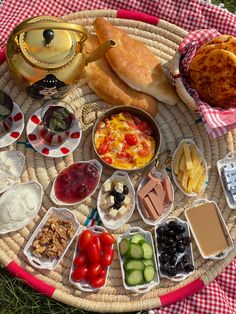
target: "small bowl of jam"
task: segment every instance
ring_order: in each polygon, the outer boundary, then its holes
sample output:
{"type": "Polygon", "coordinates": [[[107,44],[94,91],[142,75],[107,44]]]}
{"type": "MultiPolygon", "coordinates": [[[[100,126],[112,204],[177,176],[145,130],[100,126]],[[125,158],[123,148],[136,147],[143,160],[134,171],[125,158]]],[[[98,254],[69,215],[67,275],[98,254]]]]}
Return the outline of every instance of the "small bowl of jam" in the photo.
{"type": "Polygon", "coordinates": [[[56,178],[53,183],[53,184],[50,196],[53,202],[58,205],[66,205],[70,206],[76,205],[84,201],[88,197],[92,195],[96,190],[98,186],[100,179],[102,171],[102,165],[96,160],[91,160],[87,161],[80,161],[72,164],[61,171],[56,178]]]}
{"type": "Polygon", "coordinates": [[[39,134],[41,138],[45,143],[49,145],[56,146],[61,145],[70,135],[70,130],[71,130],[75,120],[74,114],[70,108],[68,104],[62,101],[57,101],[48,101],[44,106],[41,113],[41,118],[42,124],[39,125],[39,134]]]}

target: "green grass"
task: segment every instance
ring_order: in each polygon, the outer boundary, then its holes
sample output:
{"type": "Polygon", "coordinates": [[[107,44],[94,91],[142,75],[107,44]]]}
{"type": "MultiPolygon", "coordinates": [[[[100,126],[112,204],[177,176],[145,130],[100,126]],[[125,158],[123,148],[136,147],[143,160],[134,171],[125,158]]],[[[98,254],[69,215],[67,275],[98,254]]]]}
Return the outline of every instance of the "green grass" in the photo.
{"type": "MultiPolygon", "coordinates": [[[[0,314],[66,314],[70,314],[74,313],[79,314],[88,314],[92,312],[88,312],[76,309],[56,301],[52,299],[47,298],[34,291],[19,280],[13,277],[4,269],[0,269],[0,314]]],[[[215,4],[224,3],[224,7],[232,12],[236,12],[236,0],[216,0],[211,2],[215,4]]]]}

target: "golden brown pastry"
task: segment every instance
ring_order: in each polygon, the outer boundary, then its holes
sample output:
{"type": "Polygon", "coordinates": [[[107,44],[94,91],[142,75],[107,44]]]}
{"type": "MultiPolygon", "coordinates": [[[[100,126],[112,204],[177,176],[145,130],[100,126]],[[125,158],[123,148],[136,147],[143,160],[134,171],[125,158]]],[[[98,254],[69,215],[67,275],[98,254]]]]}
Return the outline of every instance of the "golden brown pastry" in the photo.
{"type": "MultiPolygon", "coordinates": [[[[90,63],[86,66],[84,70],[86,78],[91,89],[102,99],[113,105],[128,105],[135,106],[144,110],[154,117],[157,115],[158,111],[157,101],[151,96],[135,90],[131,88],[120,79],[112,69],[109,64],[105,57],[90,63]]],[[[99,42],[96,36],[90,35],[85,44],[85,49],[88,51],[93,51],[99,46],[99,42]]]]}
{"type": "Polygon", "coordinates": [[[106,53],[106,56],[112,68],[123,81],[131,87],[139,91],[146,93],[167,104],[174,105],[178,102],[178,97],[165,75],[161,65],[157,57],[141,42],[132,38],[126,33],[117,27],[114,26],[105,19],[103,18],[97,18],[93,24],[98,38],[101,43],[111,38],[117,42],[117,46],[106,53]]]}
{"type": "Polygon", "coordinates": [[[235,78],[236,68],[236,38],[229,35],[222,35],[212,40],[199,48],[191,63],[189,69],[189,73],[191,86],[197,90],[200,98],[209,104],[214,107],[228,108],[236,106],[236,82],[235,78]]]}

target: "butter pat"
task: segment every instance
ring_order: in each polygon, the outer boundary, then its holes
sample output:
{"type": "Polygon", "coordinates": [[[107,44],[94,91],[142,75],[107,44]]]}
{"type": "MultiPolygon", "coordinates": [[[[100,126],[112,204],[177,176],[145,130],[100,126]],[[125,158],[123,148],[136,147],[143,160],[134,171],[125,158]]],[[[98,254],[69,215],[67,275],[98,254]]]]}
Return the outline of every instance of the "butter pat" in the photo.
{"type": "Polygon", "coordinates": [[[123,191],[123,184],[119,182],[115,185],[114,189],[119,193],[122,193],[123,191]]]}
{"type": "Polygon", "coordinates": [[[118,211],[115,209],[111,209],[109,212],[109,216],[113,218],[115,218],[117,215],[118,211]]]}
{"type": "Polygon", "coordinates": [[[104,186],[104,192],[107,192],[111,190],[111,182],[109,181],[107,182],[105,182],[103,188],[104,186]]]}

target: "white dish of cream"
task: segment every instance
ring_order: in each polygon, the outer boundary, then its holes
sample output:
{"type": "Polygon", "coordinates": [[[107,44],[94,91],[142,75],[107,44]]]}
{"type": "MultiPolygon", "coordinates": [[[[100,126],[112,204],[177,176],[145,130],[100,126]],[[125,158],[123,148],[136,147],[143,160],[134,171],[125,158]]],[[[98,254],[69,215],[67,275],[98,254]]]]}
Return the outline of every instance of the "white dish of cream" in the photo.
{"type": "Polygon", "coordinates": [[[11,232],[16,231],[24,227],[28,224],[34,219],[38,212],[41,207],[43,194],[43,188],[38,182],[30,181],[26,183],[21,183],[14,186],[10,189],[3,193],[0,199],[0,234],[5,234],[11,232]]]}
{"type": "Polygon", "coordinates": [[[2,151],[4,152],[0,152],[0,193],[4,192],[12,186],[14,185],[21,175],[25,164],[25,158],[23,154],[19,151],[2,151]]]}

